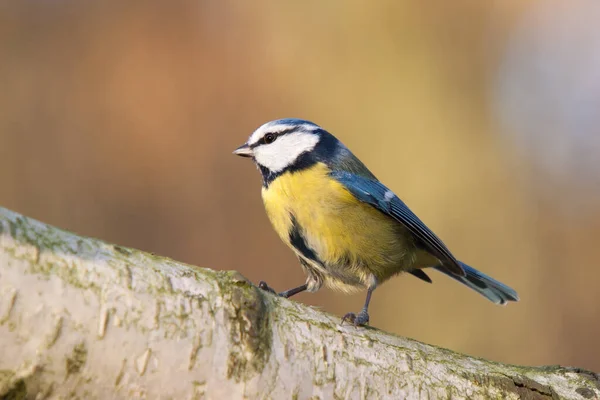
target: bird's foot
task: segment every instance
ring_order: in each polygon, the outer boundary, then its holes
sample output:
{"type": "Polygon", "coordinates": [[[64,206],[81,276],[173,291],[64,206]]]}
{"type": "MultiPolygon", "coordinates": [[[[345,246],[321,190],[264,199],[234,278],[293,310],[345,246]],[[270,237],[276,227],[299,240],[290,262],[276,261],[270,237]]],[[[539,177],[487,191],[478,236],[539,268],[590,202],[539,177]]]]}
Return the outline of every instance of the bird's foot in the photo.
{"type": "Polygon", "coordinates": [[[277,292],[275,290],[268,286],[266,282],[264,281],[260,281],[258,285],[259,288],[273,294],[276,294],[277,296],[277,292]]]}
{"type": "Polygon", "coordinates": [[[346,321],[348,321],[356,327],[361,326],[368,324],[369,320],[369,316],[367,310],[363,309],[360,313],[356,314],[351,312],[346,314],[342,319],[341,324],[342,324],[346,321]]]}

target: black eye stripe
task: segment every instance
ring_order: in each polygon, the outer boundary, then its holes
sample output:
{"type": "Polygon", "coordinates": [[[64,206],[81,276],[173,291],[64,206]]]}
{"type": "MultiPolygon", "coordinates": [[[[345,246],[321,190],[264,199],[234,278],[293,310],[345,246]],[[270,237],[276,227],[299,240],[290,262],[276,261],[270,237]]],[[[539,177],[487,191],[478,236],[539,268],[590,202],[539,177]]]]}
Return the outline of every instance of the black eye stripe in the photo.
{"type": "Polygon", "coordinates": [[[250,148],[254,148],[260,145],[262,145],[267,144],[265,138],[269,133],[273,135],[274,135],[274,139],[271,143],[279,137],[285,134],[290,133],[296,130],[296,128],[291,128],[277,132],[269,132],[263,136],[260,140],[250,146],[250,148]]]}

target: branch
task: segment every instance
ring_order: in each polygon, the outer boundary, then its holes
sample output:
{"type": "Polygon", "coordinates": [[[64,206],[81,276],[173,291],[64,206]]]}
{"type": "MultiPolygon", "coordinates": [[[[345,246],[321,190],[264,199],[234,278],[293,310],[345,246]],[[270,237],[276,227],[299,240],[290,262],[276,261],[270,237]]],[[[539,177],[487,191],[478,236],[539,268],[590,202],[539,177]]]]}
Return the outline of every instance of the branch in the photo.
{"type": "Polygon", "coordinates": [[[254,398],[291,399],[466,398],[591,399],[600,397],[599,375],[579,369],[556,367],[533,368],[505,365],[466,356],[373,329],[339,325],[339,319],[296,302],[279,298],[259,290],[237,272],[216,272],[179,263],[169,259],[73,234],[0,208],[0,398],[132,398],[217,399],[254,398]]]}

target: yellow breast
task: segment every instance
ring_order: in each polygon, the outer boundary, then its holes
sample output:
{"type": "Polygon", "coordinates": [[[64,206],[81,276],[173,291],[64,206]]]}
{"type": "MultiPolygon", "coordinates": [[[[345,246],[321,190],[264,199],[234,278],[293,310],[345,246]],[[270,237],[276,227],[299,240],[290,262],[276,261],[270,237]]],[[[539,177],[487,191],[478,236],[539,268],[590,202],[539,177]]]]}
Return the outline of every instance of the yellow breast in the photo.
{"type": "Polygon", "coordinates": [[[340,183],[330,177],[328,167],[321,162],[310,168],[292,173],[285,173],[273,181],[268,188],[263,188],[262,194],[267,214],[275,229],[284,242],[291,246],[289,236],[293,215],[307,244],[318,256],[334,276],[344,280],[345,275],[358,277],[364,286],[374,275],[380,282],[413,264],[412,241],[399,223],[367,204],[359,201],[340,183]]]}

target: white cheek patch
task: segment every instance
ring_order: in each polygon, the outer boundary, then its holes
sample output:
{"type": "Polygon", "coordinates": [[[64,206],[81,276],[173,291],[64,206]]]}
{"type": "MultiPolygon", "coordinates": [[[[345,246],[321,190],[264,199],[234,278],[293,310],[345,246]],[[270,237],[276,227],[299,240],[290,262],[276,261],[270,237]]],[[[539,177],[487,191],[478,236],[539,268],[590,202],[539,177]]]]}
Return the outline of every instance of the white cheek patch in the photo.
{"type": "Polygon", "coordinates": [[[275,173],[279,172],[293,164],[301,154],[313,150],[319,141],[319,135],[306,132],[292,132],[278,137],[272,144],[256,146],[254,157],[257,163],[275,173]]]}

